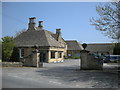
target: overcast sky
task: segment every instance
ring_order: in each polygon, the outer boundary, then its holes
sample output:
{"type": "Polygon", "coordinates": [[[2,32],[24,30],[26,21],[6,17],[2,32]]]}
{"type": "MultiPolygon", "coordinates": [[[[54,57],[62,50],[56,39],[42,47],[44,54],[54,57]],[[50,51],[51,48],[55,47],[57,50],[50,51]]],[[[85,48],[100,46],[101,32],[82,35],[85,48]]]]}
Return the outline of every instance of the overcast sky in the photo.
{"type": "MultiPolygon", "coordinates": [[[[106,42],[104,43],[111,42],[111,40],[103,35],[100,31],[95,30],[95,27],[90,25],[90,23],[89,19],[92,17],[99,17],[97,14],[96,10],[96,6],[100,4],[99,2],[55,2],[15,2],[3,2],[2,5],[2,37],[7,36],[14,36],[16,32],[20,31],[23,29],[27,29],[28,27],[29,18],[32,17],[36,17],[36,26],[38,26],[38,21],[42,20],[44,29],[48,30],[54,33],[57,28],[61,28],[62,32],[62,35],[65,40],[76,40],[83,43],[101,43],[106,42]]],[[[104,3],[106,2],[101,2],[104,3]]]]}

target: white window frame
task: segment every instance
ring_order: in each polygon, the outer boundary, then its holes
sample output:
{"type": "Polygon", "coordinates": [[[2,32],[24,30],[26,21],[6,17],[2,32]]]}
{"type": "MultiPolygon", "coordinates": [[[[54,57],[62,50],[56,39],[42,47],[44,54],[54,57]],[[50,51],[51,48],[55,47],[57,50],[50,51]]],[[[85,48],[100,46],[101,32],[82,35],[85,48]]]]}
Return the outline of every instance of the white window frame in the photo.
{"type": "Polygon", "coordinates": [[[22,55],[22,49],[24,52],[24,49],[22,48],[20,49],[19,50],[19,55],[21,59],[22,57],[23,59],[24,55],[22,55]]]}

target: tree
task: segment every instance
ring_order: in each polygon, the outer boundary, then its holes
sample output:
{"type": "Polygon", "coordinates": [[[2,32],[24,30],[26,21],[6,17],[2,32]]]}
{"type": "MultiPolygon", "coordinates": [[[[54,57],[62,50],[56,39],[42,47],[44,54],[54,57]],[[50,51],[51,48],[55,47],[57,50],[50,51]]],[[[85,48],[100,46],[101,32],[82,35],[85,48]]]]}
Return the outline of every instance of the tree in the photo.
{"type": "Polygon", "coordinates": [[[5,61],[9,61],[11,56],[13,52],[13,48],[15,47],[14,38],[9,36],[5,36],[7,37],[3,37],[2,40],[2,60],[5,61]]]}
{"type": "Polygon", "coordinates": [[[90,20],[92,26],[93,25],[94,25],[97,31],[98,30],[104,32],[104,34],[110,38],[115,40],[119,40],[120,38],[120,2],[110,2],[112,3],[107,3],[103,5],[98,5],[96,8],[96,10],[98,14],[100,17],[96,19],[92,17],[90,20]]]}
{"type": "Polygon", "coordinates": [[[10,58],[10,61],[14,62],[12,61],[16,62],[19,62],[19,50],[16,46],[15,48],[14,46],[12,54],[10,58]]]}

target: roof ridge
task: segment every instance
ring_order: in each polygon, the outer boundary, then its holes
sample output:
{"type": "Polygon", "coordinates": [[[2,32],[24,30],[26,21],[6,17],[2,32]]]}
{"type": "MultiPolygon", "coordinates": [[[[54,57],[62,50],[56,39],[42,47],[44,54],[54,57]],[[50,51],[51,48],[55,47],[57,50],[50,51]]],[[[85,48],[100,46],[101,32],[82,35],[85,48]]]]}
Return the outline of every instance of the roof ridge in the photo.
{"type": "Polygon", "coordinates": [[[48,30],[44,29],[42,30],[46,31],[50,34],[56,34],[48,30]]]}

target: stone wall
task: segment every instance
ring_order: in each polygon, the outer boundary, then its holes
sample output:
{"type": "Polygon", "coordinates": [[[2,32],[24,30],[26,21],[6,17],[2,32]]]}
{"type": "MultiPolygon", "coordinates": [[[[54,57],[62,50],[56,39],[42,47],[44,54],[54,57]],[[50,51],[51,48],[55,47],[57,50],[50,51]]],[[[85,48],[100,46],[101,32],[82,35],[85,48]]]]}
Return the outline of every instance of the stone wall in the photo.
{"type": "Polygon", "coordinates": [[[20,62],[2,62],[2,67],[22,67],[24,65],[20,62]]]}

